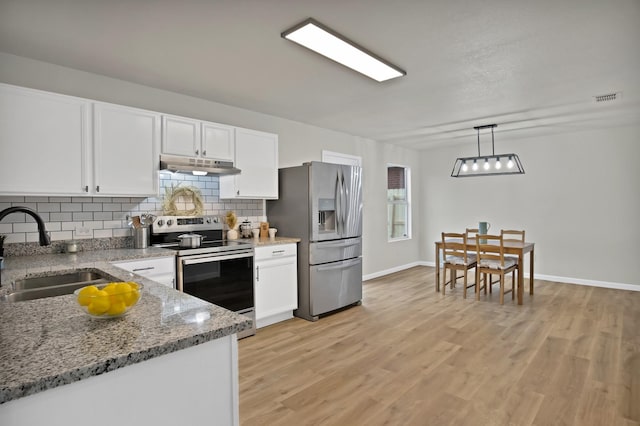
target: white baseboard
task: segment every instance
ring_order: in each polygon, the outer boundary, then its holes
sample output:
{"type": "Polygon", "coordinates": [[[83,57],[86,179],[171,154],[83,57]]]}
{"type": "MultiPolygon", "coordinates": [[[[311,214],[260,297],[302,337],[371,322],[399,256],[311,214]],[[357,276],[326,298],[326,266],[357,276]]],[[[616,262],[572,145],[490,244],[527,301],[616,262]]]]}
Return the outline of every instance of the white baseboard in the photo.
{"type": "MultiPolygon", "coordinates": [[[[540,274],[535,274],[536,280],[541,280],[572,284],[616,289],[634,291],[640,291],[640,285],[592,280],[577,278],[556,276],[540,274]]],[[[374,273],[363,276],[363,281],[369,280],[400,271],[416,266],[424,266],[435,267],[435,262],[429,261],[418,261],[403,265],[374,273]]],[[[529,274],[525,272],[524,277],[529,279],[529,274]]]]}
{"type": "Polygon", "coordinates": [[[393,273],[398,272],[417,266],[431,266],[426,264],[426,262],[418,261],[384,270],[376,272],[371,274],[363,275],[363,281],[365,281],[384,276],[393,273]]]}
{"type": "MultiPolygon", "coordinates": [[[[541,280],[559,282],[563,283],[581,285],[598,287],[616,289],[635,291],[640,291],[640,285],[636,285],[632,284],[611,282],[592,280],[578,278],[555,276],[540,274],[535,274],[535,280],[541,280]]],[[[525,272],[524,277],[528,279],[529,274],[525,272]]]]}
{"type": "Polygon", "coordinates": [[[280,313],[256,320],[256,328],[260,328],[264,327],[283,321],[293,318],[293,311],[286,311],[281,313],[280,313]]]}

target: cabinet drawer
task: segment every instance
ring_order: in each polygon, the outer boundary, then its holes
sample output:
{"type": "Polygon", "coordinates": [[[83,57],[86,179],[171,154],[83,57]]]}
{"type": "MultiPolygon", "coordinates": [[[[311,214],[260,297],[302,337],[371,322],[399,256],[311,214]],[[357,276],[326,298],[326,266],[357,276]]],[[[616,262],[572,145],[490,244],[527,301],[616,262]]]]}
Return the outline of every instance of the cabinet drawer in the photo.
{"type": "Polygon", "coordinates": [[[297,244],[281,244],[279,245],[272,245],[268,246],[256,247],[254,255],[255,261],[266,260],[274,259],[282,257],[297,256],[297,244]]]}
{"type": "Polygon", "coordinates": [[[163,258],[155,258],[136,261],[132,261],[114,262],[113,265],[145,277],[161,275],[173,275],[175,270],[175,257],[165,257],[163,258]]]}

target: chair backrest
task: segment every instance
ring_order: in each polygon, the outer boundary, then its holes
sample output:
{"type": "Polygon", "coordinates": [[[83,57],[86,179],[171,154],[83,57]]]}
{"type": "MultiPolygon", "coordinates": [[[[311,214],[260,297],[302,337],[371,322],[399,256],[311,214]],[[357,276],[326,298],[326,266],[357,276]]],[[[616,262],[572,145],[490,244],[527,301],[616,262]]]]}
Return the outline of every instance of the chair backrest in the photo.
{"type": "Polygon", "coordinates": [[[480,233],[478,228],[466,228],[466,234],[467,240],[471,238],[475,238],[476,234],[480,233]]]}
{"type": "Polygon", "coordinates": [[[501,230],[501,234],[503,237],[503,241],[518,242],[525,242],[525,231],[523,230],[503,230],[505,229],[501,230]]]}
{"type": "Polygon", "coordinates": [[[504,245],[503,235],[498,235],[478,234],[476,241],[476,248],[479,266],[482,261],[498,261],[503,268],[505,264],[504,245]]]}
{"type": "Polygon", "coordinates": [[[458,257],[463,258],[465,263],[467,263],[467,238],[466,234],[460,233],[448,233],[442,232],[442,239],[443,259],[447,260],[447,256],[454,256],[458,257]]]}

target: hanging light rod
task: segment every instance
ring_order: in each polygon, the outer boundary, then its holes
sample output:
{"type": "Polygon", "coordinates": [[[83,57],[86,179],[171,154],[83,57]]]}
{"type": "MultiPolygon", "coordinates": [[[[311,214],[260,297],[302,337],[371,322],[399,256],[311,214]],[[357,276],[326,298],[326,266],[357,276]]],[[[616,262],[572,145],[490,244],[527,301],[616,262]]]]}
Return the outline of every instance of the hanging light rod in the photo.
{"type": "Polygon", "coordinates": [[[477,138],[478,156],[474,157],[461,157],[457,158],[454,164],[451,175],[453,177],[468,177],[477,176],[506,175],[525,174],[524,169],[517,154],[513,153],[503,154],[495,154],[494,135],[494,129],[498,124],[488,124],[490,125],[475,126],[477,133],[477,138]],[[491,128],[492,142],[492,154],[482,156],[480,150],[480,129],[491,128]]]}
{"type": "Polygon", "coordinates": [[[312,18],[308,19],[281,33],[282,37],[301,45],[313,51],[369,77],[379,82],[407,75],[405,71],[365,49],[312,18]]]}

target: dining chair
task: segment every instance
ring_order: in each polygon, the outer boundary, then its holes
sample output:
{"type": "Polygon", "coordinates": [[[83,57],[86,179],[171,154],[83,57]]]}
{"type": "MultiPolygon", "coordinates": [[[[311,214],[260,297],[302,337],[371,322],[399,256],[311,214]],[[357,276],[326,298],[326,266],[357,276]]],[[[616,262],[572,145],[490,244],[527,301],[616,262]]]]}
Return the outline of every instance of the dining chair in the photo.
{"type": "Polygon", "coordinates": [[[508,242],[508,241],[519,242],[525,242],[525,230],[506,230],[502,229],[501,232],[502,237],[503,235],[503,241],[508,242]]]}
{"type": "MultiPolygon", "coordinates": [[[[525,243],[525,230],[507,230],[501,229],[501,233],[504,242],[520,242],[525,243]]],[[[505,257],[512,257],[517,260],[519,256],[510,254],[505,254],[505,257]]],[[[521,266],[524,268],[524,265],[521,266]]]]}
{"type": "Polygon", "coordinates": [[[466,228],[466,232],[467,240],[471,238],[475,238],[476,234],[480,233],[478,228],[466,228]]]}
{"type": "MultiPolygon", "coordinates": [[[[467,246],[467,238],[466,233],[446,233],[442,232],[442,239],[443,261],[443,280],[442,293],[445,294],[446,290],[446,285],[450,283],[450,288],[453,288],[458,278],[457,271],[463,271],[463,281],[464,285],[463,292],[463,298],[466,298],[468,288],[475,286],[477,281],[469,285],[467,277],[467,271],[476,267],[477,261],[476,254],[468,253],[467,246]],[[446,281],[447,270],[450,270],[450,282],[446,281]]],[[[476,292],[478,291],[476,286],[476,292]]]]}
{"type": "MultiPolygon", "coordinates": [[[[504,304],[505,284],[505,277],[508,273],[512,274],[511,280],[512,282],[511,290],[506,292],[511,292],[513,301],[515,296],[516,274],[518,263],[517,258],[505,256],[504,249],[504,240],[502,235],[493,235],[479,234],[476,240],[477,263],[476,272],[476,283],[480,283],[482,273],[485,287],[493,285],[492,281],[487,282],[487,275],[500,275],[500,305],[504,304]]],[[[480,293],[476,292],[477,299],[479,300],[480,293]]]]}
{"type": "MultiPolygon", "coordinates": [[[[475,239],[477,234],[479,233],[479,229],[477,228],[466,228],[467,239],[468,241],[471,237],[475,239]]],[[[489,278],[489,280],[487,285],[483,285],[486,294],[487,288],[487,286],[489,290],[491,293],[492,289],[492,285],[499,282],[499,279],[495,281],[494,282],[493,277],[490,273],[489,278]]]]}

